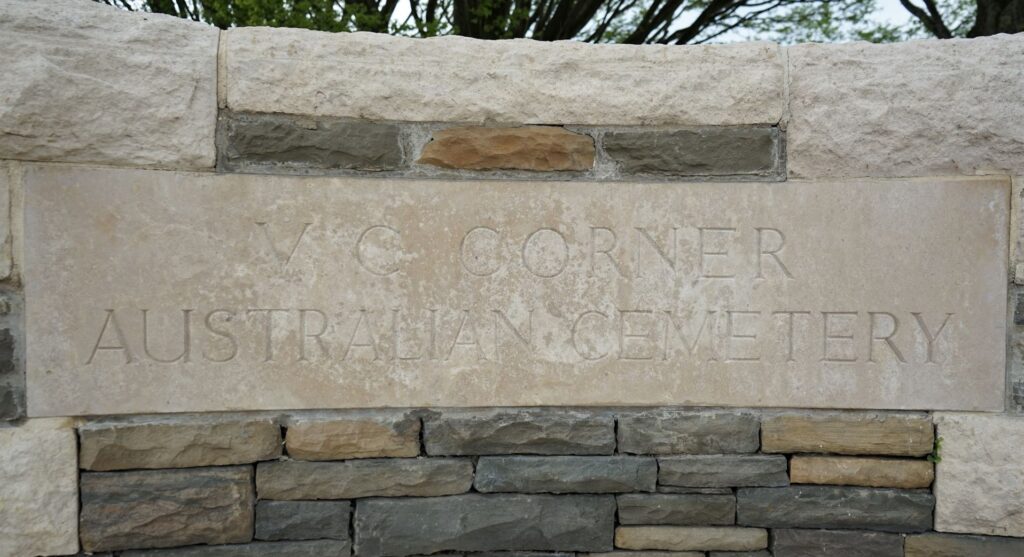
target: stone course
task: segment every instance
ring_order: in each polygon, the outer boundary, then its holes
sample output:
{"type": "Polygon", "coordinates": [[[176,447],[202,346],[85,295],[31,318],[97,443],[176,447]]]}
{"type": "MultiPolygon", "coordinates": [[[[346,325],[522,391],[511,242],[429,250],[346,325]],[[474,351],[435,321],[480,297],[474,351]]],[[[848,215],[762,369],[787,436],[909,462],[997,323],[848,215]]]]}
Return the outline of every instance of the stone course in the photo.
{"type": "Polygon", "coordinates": [[[926,534],[907,536],[905,543],[905,557],[1018,557],[1024,554],[1024,540],[1017,538],[1008,538],[928,533],[926,534]]]}
{"type": "Polygon", "coordinates": [[[712,550],[739,551],[758,550],[768,546],[768,535],[767,530],[756,528],[724,527],[642,526],[621,526],[616,528],[615,541],[616,547],[626,549],[682,551],[707,551],[712,550]]]}
{"type": "Polygon", "coordinates": [[[602,146],[608,157],[617,164],[621,172],[633,175],[677,176],[758,176],[779,178],[780,130],[775,127],[752,127],[746,128],[716,127],[666,131],[606,131],[602,137],[602,146]]]}
{"type": "Polygon", "coordinates": [[[617,500],[619,522],[624,525],[729,525],[735,523],[736,501],[731,491],[727,494],[632,494],[618,495],[617,500]]]}
{"type": "Polygon", "coordinates": [[[305,462],[299,461],[265,462],[258,464],[256,471],[256,487],[260,498],[276,500],[350,499],[366,497],[440,496],[463,493],[469,490],[473,480],[473,462],[467,459],[369,459],[333,462],[305,462]]]}
{"type": "Polygon", "coordinates": [[[272,541],[281,540],[309,540],[326,539],[349,540],[349,528],[352,505],[349,501],[270,501],[264,500],[258,502],[255,508],[255,539],[272,541]]]}
{"type": "Polygon", "coordinates": [[[542,126],[525,126],[508,128],[478,127],[451,128],[437,131],[433,135],[430,142],[425,145],[417,163],[452,169],[483,170],[584,171],[592,169],[596,155],[593,138],[560,127],[542,126]]]}
{"type": "Polygon", "coordinates": [[[362,458],[399,457],[412,457],[420,455],[420,419],[407,413],[353,413],[342,417],[324,418],[300,418],[291,420],[288,424],[285,442],[289,457],[300,460],[338,460],[362,458]]]}
{"type": "Polygon", "coordinates": [[[310,541],[259,542],[237,545],[203,546],[121,552],[119,557],[349,557],[351,553],[351,545],[348,541],[325,540],[310,541]]]}
{"type": "Polygon", "coordinates": [[[615,448],[615,421],[612,416],[587,412],[555,410],[532,410],[498,409],[484,412],[470,411],[448,411],[424,417],[424,441],[427,455],[491,455],[507,453],[515,454],[562,455],[594,455],[611,454],[615,448]]]}
{"type": "Polygon", "coordinates": [[[775,529],[773,533],[771,548],[774,557],[903,557],[903,540],[899,534],[850,530],[821,530],[775,529]]]}
{"type": "Polygon", "coordinates": [[[481,492],[564,493],[619,493],[653,491],[658,480],[658,464],[654,458],[619,456],[572,456],[552,457],[530,456],[509,456],[505,457],[481,457],[477,462],[474,487],[481,492]]]}
{"type": "Polygon", "coordinates": [[[693,455],[691,456],[667,456],[658,458],[659,471],[658,480],[660,484],[675,486],[698,487],[773,487],[788,485],[787,462],[785,456],[775,455],[693,455]]]}
{"type": "Polygon", "coordinates": [[[828,528],[878,530],[888,532],[922,532],[931,528],[934,499],[931,493],[923,491],[821,486],[793,486],[781,488],[746,488],[737,490],[737,524],[773,528],[828,528]]]}
{"type": "Polygon", "coordinates": [[[865,414],[817,415],[792,414],[766,418],[762,424],[762,451],[770,453],[831,453],[851,455],[923,456],[933,451],[934,429],[928,417],[865,414]]]}
{"type": "Polygon", "coordinates": [[[821,484],[901,488],[905,489],[926,488],[930,487],[934,478],[933,464],[926,460],[894,459],[888,458],[807,456],[799,455],[790,459],[790,479],[795,484],[821,484]]]}
{"type": "Polygon", "coordinates": [[[617,437],[619,452],[638,454],[669,454],[676,453],[695,454],[750,453],[757,451],[759,446],[759,423],[756,417],[748,414],[728,412],[700,412],[660,410],[624,414],[619,417],[617,437]]]}

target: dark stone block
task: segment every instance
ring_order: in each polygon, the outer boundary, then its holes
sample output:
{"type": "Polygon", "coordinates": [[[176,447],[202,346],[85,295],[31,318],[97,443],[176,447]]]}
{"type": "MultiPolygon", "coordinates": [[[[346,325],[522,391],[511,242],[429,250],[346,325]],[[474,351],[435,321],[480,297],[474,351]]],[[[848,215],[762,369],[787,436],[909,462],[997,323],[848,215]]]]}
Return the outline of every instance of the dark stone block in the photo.
{"type": "Polygon", "coordinates": [[[745,488],[737,491],[737,521],[739,525],[775,528],[829,528],[877,530],[891,532],[921,532],[931,528],[935,500],[931,492],[868,488],[817,486],[793,486],[784,488],[745,488]]]}
{"type": "Polygon", "coordinates": [[[398,169],[404,166],[399,136],[399,127],[395,124],[333,118],[275,114],[227,113],[220,118],[218,129],[218,168],[222,170],[299,174],[336,170],[354,170],[377,171],[398,169]]]}
{"type": "Polygon", "coordinates": [[[731,525],[735,523],[736,502],[734,494],[724,495],[700,494],[633,494],[621,495],[617,498],[619,522],[624,525],[731,525]]]}
{"type": "Polygon", "coordinates": [[[618,430],[618,446],[620,452],[636,454],[716,454],[756,452],[760,445],[760,424],[755,416],[738,412],[703,412],[659,410],[620,415],[618,430]]]}
{"type": "Polygon", "coordinates": [[[256,477],[257,490],[261,499],[287,500],[348,499],[379,496],[436,496],[463,493],[470,489],[473,479],[473,463],[468,459],[448,459],[405,458],[399,459],[366,459],[332,462],[283,461],[258,463],[256,477]]]}
{"type": "Polygon", "coordinates": [[[604,134],[603,145],[606,154],[619,165],[621,172],[625,174],[683,176],[777,176],[780,172],[780,130],[775,127],[703,127],[668,131],[609,131],[604,134]]]}
{"type": "Polygon", "coordinates": [[[898,534],[861,531],[821,530],[799,530],[777,529],[773,531],[772,551],[775,557],[903,557],[903,538],[898,534]]]}
{"type": "Polygon", "coordinates": [[[326,539],[349,540],[349,527],[351,511],[351,503],[347,501],[261,501],[256,505],[255,516],[255,538],[259,540],[307,540],[326,539]]]}
{"type": "Polygon", "coordinates": [[[382,499],[361,500],[356,503],[355,526],[356,554],[362,557],[394,557],[428,554],[444,551],[521,551],[604,552],[612,550],[615,519],[615,502],[613,496],[597,495],[494,495],[468,494],[458,496],[434,498],[382,499]]]}
{"type": "Polygon", "coordinates": [[[1024,555],[1024,539],[968,535],[959,535],[932,533],[908,536],[905,542],[905,557],[1019,557],[1024,555]]]}
{"type": "Polygon", "coordinates": [[[453,411],[430,415],[424,418],[424,438],[427,453],[431,455],[496,455],[505,454],[598,455],[613,454],[615,447],[614,419],[609,415],[586,412],[552,409],[503,409],[490,411],[453,411]]]}
{"type": "Polygon", "coordinates": [[[761,551],[743,552],[710,552],[708,557],[772,557],[771,553],[765,550],[761,551]]]}
{"type": "Polygon", "coordinates": [[[479,492],[564,493],[623,493],[639,491],[654,491],[658,472],[656,460],[652,458],[621,456],[511,456],[507,457],[483,457],[478,460],[474,485],[479,492]]]}
{"type": "Polygon", "coordinates": [[[350,541],[326,540],[315,541],[260,542],[238,545],[196,546],[166,549],[120,552],[120,557],[348,557],[352,554],[350,541]]]}
{"type": "Polygon", "coordinates": [[[694,455],[682,456],[659,457],[659,484],[690,487],[774,487],[785,486],[789,484],[787,459],[780,455],[694,455]]]}

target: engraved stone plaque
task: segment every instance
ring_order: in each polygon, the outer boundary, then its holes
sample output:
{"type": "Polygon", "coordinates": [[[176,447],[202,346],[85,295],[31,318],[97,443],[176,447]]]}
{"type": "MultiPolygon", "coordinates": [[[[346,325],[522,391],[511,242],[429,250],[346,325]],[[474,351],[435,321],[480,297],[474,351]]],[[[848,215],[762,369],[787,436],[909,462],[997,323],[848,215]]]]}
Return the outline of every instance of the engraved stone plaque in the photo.
{"type": "Polygon", "coordinates": [[[991,410],[1003,407],[1009,186],[1005,179],[971,178],[765,183],[603,183],[407,180],[222,175],[28,165],[23,176],[28,402],[32,416],[310,408],[586,405],[701,405],[783,407],[991,410]]]}

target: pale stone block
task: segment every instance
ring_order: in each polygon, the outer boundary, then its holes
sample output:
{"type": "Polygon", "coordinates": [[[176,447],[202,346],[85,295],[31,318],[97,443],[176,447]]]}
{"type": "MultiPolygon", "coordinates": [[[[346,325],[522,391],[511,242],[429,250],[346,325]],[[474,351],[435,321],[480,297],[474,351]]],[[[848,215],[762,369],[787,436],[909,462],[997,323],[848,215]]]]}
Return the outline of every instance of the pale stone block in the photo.
{"type": "Polygon", "coordinates": [[[887,487],[911,489],[926,488],[930,486],[934,477],[933,464],[926,460],[886,459],[877,458],[806,456],[796,455],[790,461],[790,481],[795,484],[811,484],[844,485],[871,487],[887,487]]]}
{"type": "Polygon", "coordinates": [[[297,418],[289,422],[286,437],[286,444],[290,458],[302,460],[339,460],[359,458],[396,457],[414,457],[420,454],[420,419],[408,414],[355,414],[328,418],[297,418]]]}
{"type": "Polygon", "coordinates": [[[597,45],[566,41],[551,43],[527,40],[485,41],[455,36],[415,39],[367,33],[320,33],[301,29],[233,28],[223,34],[226,107],[236,111],[273,112],[389,120],[524,124],[655,125],[659,124],[698,125],[775,124],[781,119],[783,108],[783,69],[779,46],[765,42],[710,46],[624,45],[597,45]]]}
{"type": "Polygon", "coordinates": [[[935,492],[936,496],[935,529],[944,532],[981,534],[1003,536],[1024,537],[1024,454],[1024,417],[975,414],[941,414],[936,417],[939,437],[943,439],[940,454],[941,460],[936,466],[935,492]]]}
{"type": "Polygon", "coordinates": [[[76,442],[74,431],[68,421],[56,419],[28,420],[19,426],[0,427],[0,528],[0,557],[24,557],[28,555],[60,555],[73,554],[78,551],[78,478],[76,442]]]}
{"type": "MultiPolygon", "coordinates": [[[[421,181],[222,175],[24,165],[29,414],[56,415],[357,407],[455,407],[581,405],[699,405],[993,410],[1003,408],[1009,182],[993,178],[717,184],[421,181]]],[[[930,453],[930,424],[925,420],[908,437],[865,439],[869,451],[895,444],[908,455],[930,453]]],[[[839,435],[863,430],[841,423],[839,435]]]]}
{"type": "Polygon", "coordinates": [[[217,28],[163,15],[126,12],[92,2],[53,0],[42,9],[39,3],[14,0],[1,0],[0,5],[0,40],[5,48],[0,63],[0,158],[113,164],[117,165],[192,169],[213,167],[215,153],[217,28]]]}
{"type": "Polygon", "coordinates": [[[1024,105],[1020,101],[1020,91],[1024,89],[1024,37],[1016,34],[973,39],[929,40],[880,45],[864,43],[796,45],[788,48],[789,80],[788,166],[791,177],[918,176],[958,174],[1020,174],[1024,167],[1024,105]]]}
{"type": "Polygon", "coordinates": [[[768,544],[768,531],[760,528],[691,526],[621,526],[615,529],[615,547],[625,549],[681,551],[752,551],[766,548],[768,544]]]}
{"type": "Polygon", "coordinates": [[[933,451],[934,432],[931,420],[924,416],[880,415],[870,414],[839,414],[827,416],[819,415],[785,414],[764,419],[762,423],[762,451],[772,453],[832,453],[852,455],[923,456],[933,451]]]}

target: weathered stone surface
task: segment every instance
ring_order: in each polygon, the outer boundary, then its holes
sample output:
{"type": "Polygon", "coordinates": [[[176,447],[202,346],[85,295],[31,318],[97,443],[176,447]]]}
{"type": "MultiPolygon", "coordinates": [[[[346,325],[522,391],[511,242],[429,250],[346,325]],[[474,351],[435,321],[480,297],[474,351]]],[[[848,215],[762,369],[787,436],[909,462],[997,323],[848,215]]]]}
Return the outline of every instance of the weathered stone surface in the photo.
{"type": "Polygon", "coordinates": [[[927,533],[918,535],[908,536],[905,542],[905,557],[1018,557],[1024,554],[1024,540],[1008,538],[942,534],[934,533],[927,533]]]}
{"type": "Polygon", "coordinates": [[[4,45],[4,55],[0,61],[0,74],[5,75],[0,86],[0,158],[102,163],[129,166],[185,168],[212,168],[214,160],[214,134],[216,115],[216,69],[218,32],[215,28],[157,14],[132,14],[90,2],[59,0],[49,3],[50,9],[41,12],[34,3],[4,0],[0,9],[0,38],[4,45]]]}
{"type": "Polygon", "coordinates": [[[500,550],[571,551],[594,552],[611,550],[615,515],[615,504],[613,496],[591,495],[494,495],[468,494],[450,497],[415,499],[370,499],[357,501],[354,524],[357,555],[365,557],[392,557],[450,551],[489,551],[500,550]]]}
{"type": "Polygon", "coordinates": [[[625,124],[727,125],[779,122],[783,107],[781,55],[777,45],[762,43],[678,48],[667,46],[594,45],[568,42],[484,41],[452,36],[420,40],[365,33],[330,34],[291,29],[237,28],[224,33],[226,106],[235,110],[327,115],[387,120],[549,124],[625,124]],[[629,83],[629,87],[610,92],[608,83],[629,83]],[[287,54],[292,52],[303,52],[301,60],[287,54]]]}
{"type": "Polygon", "coordinates": [[[425,146],[417,163],[447,168],[477,170],[493,170],[506,169],[540,171],[586,171],[593,166],[595,155],[594,140],[589,136],[553,126],[526,126],[522,127],[468,127],[444,129],[433,133],[432,140],[425,146]]]}
{"type": "Polygon", "coordinates": [[[733,490],[730,488],[697,488],[687,487],[667,486],[659,485],[656,490],[661,493],[680,494],[732,494],[733,490]]]}
{"type": "Polygon", "coordinates": [[[281,453],[281,427],[272,420],[227,420],[207,419],[140,422],[124,422],[108,421],[85,424],[79,428],[79,464],[82,469],[102,471],[134,469],[175,468],[240,464],[278,458],[281,453]]]}
{"type": "Polygon", "coordinates": [[[582,557],[704,557],[704,552],[684,552],[662,551],[613,551],[611,552],[578,554],[582,557]]]}
{"type": "Polygon", "coordinates": [[[398,124],[354,120],[281,114],[229,113],[220,118],[218,130],[220,144],[218,166],[221,170],[278,173],[318,173],[341,170],[358,170],[377,171],[398,169],[404,166],[398,124]]]}
{"type": "Polygon", "coordinates": [[[478,492],[567,493],[623,493],[641,491],[654,491],[658,475],[658,466],[654,458],[619,456],[509,456],[505,457],[483,457],[478,460],[474,484],[478,492]]]}
{"type": "Polygon", "coordinates": [[[87,551],[99,551],[138,548],[156,548],[195,544],[224,544],[248,542],[252,539],[254,521],[253,510],[252,468],[248,466],[119,472],[89,472],[81,474],[81,500],[80,533],[83,548],[87,551]]]}
{"type": "Polygon", "coordinates": [[[790,115],[788,130],[788,164],[791,176],[808,177],[837,176],[927,176],[957,174],[1020,173],[1024,163],[1019,154],[1024,148],[1024,119],[1017,92],[1024,88],[1024,71],[1018,62],[1024,54],[1024,37],[1005,35],[974,40],[916,41],[887,45],[860,43],[828,45],[811,44],[789,47],[790,115]]]}
{"type": "Polygon", "coordinates": [[[73,429],[68,421],[57,419],[28,420],[17,426],[0,426],[0,557],[20,557],[28,555],[58,555],[73,554],[78,551],[78,474],[76,462],[76,443],[73,429]]]}
{"type": "Polygon", "coordinates": [[[259,540],[307,540],[326,539],[349,540],[349,528],[352,505],[347,501],[272,501],[262,500],[255,507],[255,538],[259,540]]]}
{"type": "Polygon", "coordinates": [[[470,489],[473,479],[473,463],[467,459],[366,459],[338,462],[312,462],[290,461],[262,463],[257,465],[256,486],[261,499],[294,500],[333,499],[348,499],[379,496],[437,496],[464,493],[470,489]]]}
{"type": "Polygon", "coordinates": [[[941,460],[936,466],[935,476],[936,513],[934,528],[938,531],[1024,537],[1024,417],[971,414],[941,414],[936,419],[939,437],[943,439],[940,452],[941,460]]]}
{"type": "Polygon", "coordinates": [[[738,551],[758,550],[768,547],[768,534],[766,530],[758,528],[720,527],[652,526],[619,526],[615,532],[615,547],[626,549],[685,551],[709,551],[713,550],[738,551]]]}
{"type": "Polygon", "coordinates": [[[697,412],[662,410],[654,410],[620,415],[618,421],[618,446],[620,452],[641,454],[704,453],[748,453],[757,451],[759,444],[759,422],[755,416],[738,412],[697,412]]]}
{"type": "Polygon", "coordinates": [[[6,164],[0,163],[0,279],[8,279],[11,275],[13,268],[13,246],[11,189],[14,183],[20,180],[20,168],[16,162],[6,164]]]}
{"type": "MultiPolygon", "coordinates": [[[[1008,182],[1001,178],[906,181],[748,183],[738,188],[719,184],[415,181],[181,173],[24,164],[28,395],[30,416],[289,408],[673,405],[997,409],[1004,405],[1008,182]],[[794,318],[794,337],[785,336],[787,316],[794,318]],[[891,341],[866,342],[870,331],[891,341]],[[940,332],[930,343],[924,332],[940,332]]],[[[681,420],[656,418],[648,431],[623,415],[621,452],[743,452],[757,448],[756,418],[716,411],[681,420]]],[[[601,429],[607,444],[556,441],[563,451],[612,452],[611,432],[601,429]]],[[[543,449],[543,426],[516,427],[543,449]]]]}
{"type": "Polygon", "coordinates": [[[888,532],[919,532],[931,529],[934,498],[928,491],[911,491],[850,487],[793,486],[782,488],[745,488],[737,491],[737,524],[775,528],[829,528],[878,530],[888,532]]]}
{"type": "Polygon", "coordinates": [[[772,550],[774,557],[903,557],[903,538],[898,534],[861,531],[782,529],[774,529],[772,539],[772,550]]]}
{"type": "MultiPolygon", "coordinates": [[[[13,328],[0,328],[0,420],[16,420],[24,417],[26,404],[25,397],[25,380],[23,360],[21,356],[23,349],[19,350],[15,343],[20,336],[13,328]]],[[[0,289],[0,304],[20,304],[17,316],[0,316],[0,327],[11,324],[8,322],[21,316],[20,301],[14,302],[12,293],[0,289]]]]}
{"type": "Polygon", "coordinates": [[[764,418],[762,425],[762,451],[773,453],[831,453],[856,455],[922,456],[933,452],[934,431],[931,421],[925,416],[850,414],[828,416],[792,414],[764,418]]]}
{"type": "Polygon", "coordinates": [[[156,549],[120,552],[120,557],[349,557],[351,553],[351,545],[349,541],[327,540],[310,541],[263,542],[235,545],[194,546],[168,549],[156,549]]]}
{"type": "Polygon", "coordinates": [[[933,464],[926,460],[886,459],[881,458],[806,456],[796,455],[790,461],[790,479],[793,484],[815,484],[846,485],[870,487],[888,487],[910,489],[930,487],[934,478],[933,464]]]}
{"type": "Polygon", "coordinates": [[[399,457],[414,457],[420,454],[420,419],[406,413],[390,413],[354,414],[328,418],[299,418],[289,421],[286,437],[286,447],[291,458],[302,460],[340,460],[360,458],[399,457]]]}
{"type": "MultiPolygon", "coordinates": [[[[574,553],[560,552],[526,551],[492,551],[488,552],[475,552],[471,554],[474,557],[573,557],[574,553]]],[[[445,553],[445,555],[450,555],[450,553],[445,553]]]]}
{"type": "Polygon", "coordinates": [[[778,127],[716,127],[663,131],[659,130],[645,131],[609,131],[604,134],[602,143],[605,151],[623,173],[645,175],[693,176],[777,176],[780,172],[780,133],[778,127]]]}
{"type": "Polygon", "coordinates": [[[735,522],[736,501],[734,494],[629,494],[617,496],[619,523],[626,525],[729,525],[735,522]]]}
{"type": "Polygon", "coordinates": [[[771,553],[765,550],[760,551],[746,552],[709,552],[708,556],[711,557],[772,557],[771,553]]]}
{"type": "Polygon", "coordinates": [[[659,468],[658,479],[659,484],[694,487],[772,487],[789,485],[786,457],[779,455],[689,455],[683,456],[658,457],[659,468]]]}
{"type": "Polygon", "coordinates": [[[615,424],[612,415],[561,410],[535,409],[497,409],[486,411],[448,411],[424,417],[424,441],[427,454],[435,455],[487,455],[507,453],[518,454],[576,455],[594,455],[611,454],[615,448],[615,424]]]}

